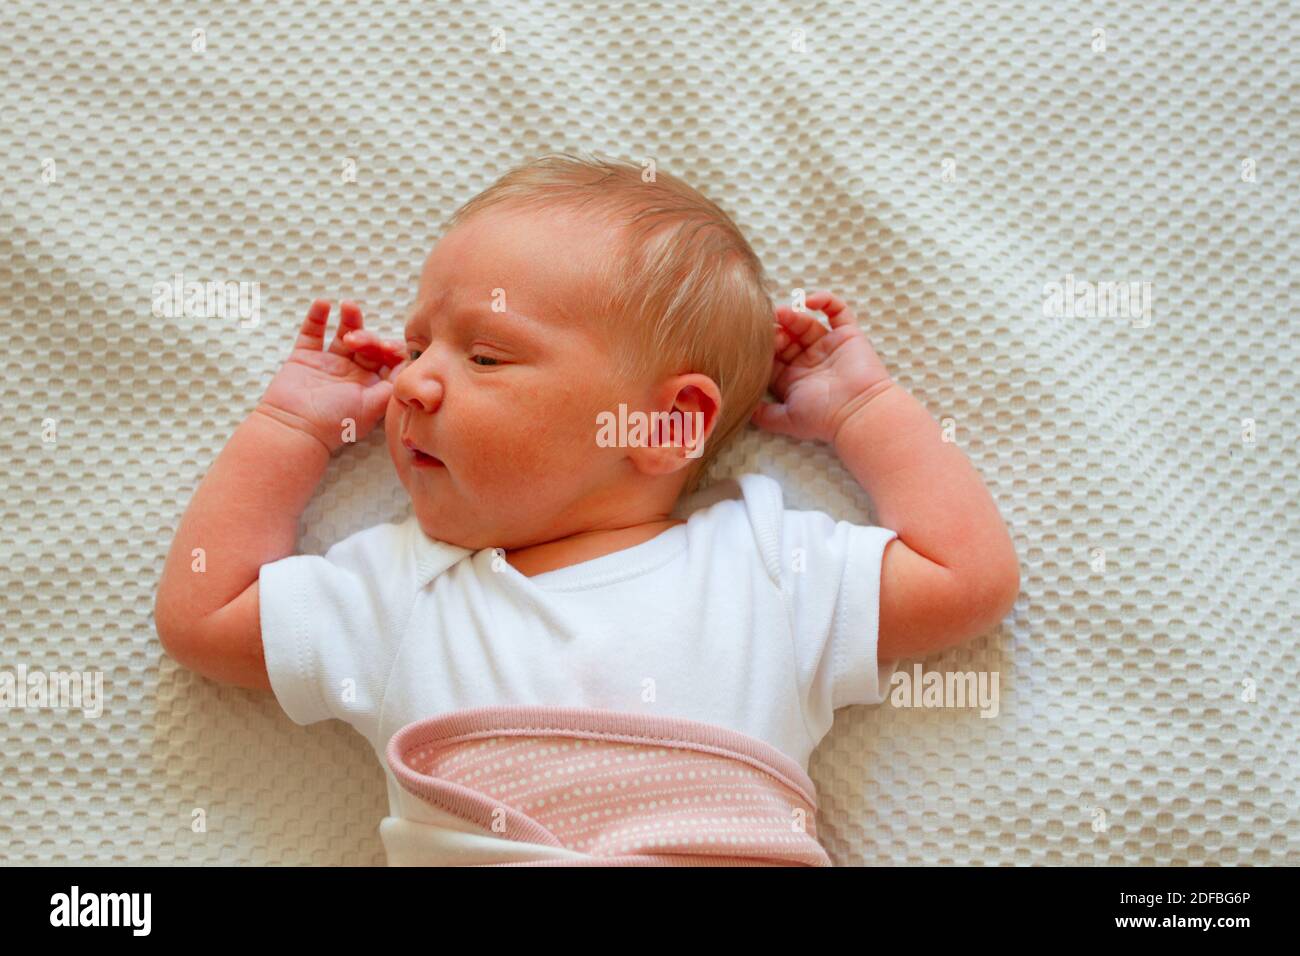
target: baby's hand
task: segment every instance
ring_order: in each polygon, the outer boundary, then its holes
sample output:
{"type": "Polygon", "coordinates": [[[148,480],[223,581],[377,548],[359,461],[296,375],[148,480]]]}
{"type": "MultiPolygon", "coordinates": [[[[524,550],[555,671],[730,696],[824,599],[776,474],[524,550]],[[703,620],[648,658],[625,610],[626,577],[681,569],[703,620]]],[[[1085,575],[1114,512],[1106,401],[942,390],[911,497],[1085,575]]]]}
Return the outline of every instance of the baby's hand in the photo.
{"type": "Polygon", "coordinates": [[[762,402],[750,419],[762,429],[802,439],[813,439],[833,443],[841,425],[865,403],[893,384],[888,372],[859,326],[853,310],[835,294],[819,290],[806,298],[808,308],[826,313],[830,324],[829,330],[811,316],[782,305],[776,309],[775,350],[770,390],[780,403],[762,402]]]}
{"type": "Polygon", "coordinates": [[[404,343],[384,340],[364,328],[360,308],[353,302],[340,303],[340,323],[328,350],[323,350],[326,325],[331,306],[328,300],[313,301],[290,356],[274,377],[256,410],[319,440],[331,453],[343,445],[348,420],[354,423],[349,439],[361,441],[383,416],[392,388],[390,380],[392,369],[404,360],[404,343]]]}

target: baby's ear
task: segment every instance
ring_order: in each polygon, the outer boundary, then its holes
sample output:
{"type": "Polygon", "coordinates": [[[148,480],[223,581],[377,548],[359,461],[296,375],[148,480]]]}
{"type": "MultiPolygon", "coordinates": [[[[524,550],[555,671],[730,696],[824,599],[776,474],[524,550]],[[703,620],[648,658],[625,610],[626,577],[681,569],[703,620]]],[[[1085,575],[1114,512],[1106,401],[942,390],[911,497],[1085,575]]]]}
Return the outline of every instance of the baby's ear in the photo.
{"type": "Polygon", "coordinates": [[[672,377],[656,391],[644,432],[645,442],[629,443],[629,457],[642,473],[654,475],[670,474],[690,466],[702,457],[708,439],[717,424],[721,403],[720,393],[715,383],[707,376],[695,372],[672,377]]]}

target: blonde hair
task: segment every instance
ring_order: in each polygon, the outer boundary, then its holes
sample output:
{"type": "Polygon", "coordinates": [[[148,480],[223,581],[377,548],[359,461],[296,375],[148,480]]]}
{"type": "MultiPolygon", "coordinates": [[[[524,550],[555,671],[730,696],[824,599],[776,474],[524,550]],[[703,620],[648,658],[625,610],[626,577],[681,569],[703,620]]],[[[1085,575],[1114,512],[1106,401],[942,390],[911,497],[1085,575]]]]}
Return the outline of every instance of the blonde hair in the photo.
{"type": "Polygon", "coordinates": [[[588,209],[621,232],[602,263],[593,264],[591,314],[603,321],[619,373],[631,379],[696,372],[712,378],[721,393],[720,415],[703,453],[691,467],[683,493],[693,492],[711,463],[743,427],[767,390],[774,349],[772,286],[757,255],[729,214],[682,180],[665,172],[618,159],[551,153],[516,166],[457,209],[444,224],[449,229],[490,206],[588,209]]]}

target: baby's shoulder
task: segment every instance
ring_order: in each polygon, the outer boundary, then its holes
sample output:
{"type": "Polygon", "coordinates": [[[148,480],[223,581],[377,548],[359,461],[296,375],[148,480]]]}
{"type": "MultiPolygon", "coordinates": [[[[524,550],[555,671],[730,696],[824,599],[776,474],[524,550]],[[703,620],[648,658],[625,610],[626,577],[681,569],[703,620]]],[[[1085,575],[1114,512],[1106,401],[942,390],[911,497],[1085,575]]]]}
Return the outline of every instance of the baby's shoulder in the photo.
{"type": "Polygon", "coordinates": [[[705,526],[711,537],[726,539],[734,546],[748,548],[759,557],[766,572],[774,581],[779,580],[780,553],[783,545],[783,520],[784,506],[781,486],[774,478],[758,473],[744,473],[714,483],[681,502],[674,515],[686,518],[692,524],[705,526]]]}
{"type": "Polygon", "coordinates": [[[389,587],[422,587],[451,566],[474,552],[430,537],[422,530],[415,515],[365,528],[334,544],[325,554],[326,559],[389,587]]]}

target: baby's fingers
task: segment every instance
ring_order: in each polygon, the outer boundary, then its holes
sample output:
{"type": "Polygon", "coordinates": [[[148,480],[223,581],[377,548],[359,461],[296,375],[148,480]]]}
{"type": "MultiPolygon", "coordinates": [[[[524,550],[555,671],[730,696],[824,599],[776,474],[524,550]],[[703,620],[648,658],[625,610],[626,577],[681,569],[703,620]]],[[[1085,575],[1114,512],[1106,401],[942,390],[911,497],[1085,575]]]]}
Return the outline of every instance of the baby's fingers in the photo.
{"type": "Polygon", "coordinates": [[[755,409],[751,416],[751,423],[763,430],[778,434],[788,435],[794,437],[801,437],[790,416],[788,407],[784,404],[762,401],[755,409]]]}
{"type": "Polygon", "coordinates": [[[340,317],[335,336],[330,346],[329,351],[345,357],[349,356],[351,351],[345,342],[345,338],[349,332],[360,330],[363,325],[362,313],[359,306],[353,302],[343,301],[340,305],[340,317]]]}
{"type": "Polygon", "coordinates": [[[769,376],[768,387],[778,398],[783,398],[783,390],[780,390],[780,384],[787,372],[789,367],[788,363],[778,356],[773,361],[769,376]]]}
{"type": "Polygon", "coordinates": [[[344,334],[344,345],[353,361],[367,370],[372,372],[387,367],[395,367],[405,360],[405,350],[404,343],[394,340],[384,340],[370,330],[355,329],[344,334]]]}
{"type": "Polygon", "coordinates": [[[786,306],[782,306],[775,309],[778,326],[776,341],[776,354],[783,362],[790,362],[801,352],[807,349],[827,333],[827,329],[811,315],[800,313],[786,306]]]}
{"type": "Polygon", "coordinates": [[[294,345],[294,349],[306,349],[317,351],[322,350],[324,335],[331,307],[329,300],[317,299],[311,304],[294,345]]]}
{"type": "Polygon", "coordinates": [[[833,293],[826,290],[818,290],[806,297],[805,303],[808,308],[823,312],[827,317],[831,329],[835,329],[845,325],[857,324],[857,319],[853,309],[841,298],[833,293]]]}

